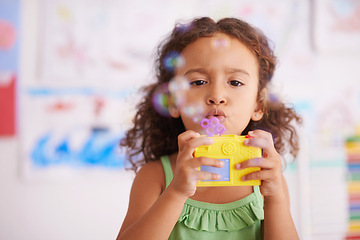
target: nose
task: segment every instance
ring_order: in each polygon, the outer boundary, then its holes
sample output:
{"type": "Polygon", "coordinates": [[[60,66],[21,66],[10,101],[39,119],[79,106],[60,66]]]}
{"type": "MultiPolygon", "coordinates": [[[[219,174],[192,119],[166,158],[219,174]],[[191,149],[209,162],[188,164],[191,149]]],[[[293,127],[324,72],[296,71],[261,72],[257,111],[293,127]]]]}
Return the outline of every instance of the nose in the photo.
{"type": "Polygon", "coordinates": [[[226,104],[227,102],[225,95],[225,93],[221,87],[221,86],[214,85],[210,90],[209,88],[209,93],[207,99],[207,104],[210,105],[215,105],[226,104]]]}

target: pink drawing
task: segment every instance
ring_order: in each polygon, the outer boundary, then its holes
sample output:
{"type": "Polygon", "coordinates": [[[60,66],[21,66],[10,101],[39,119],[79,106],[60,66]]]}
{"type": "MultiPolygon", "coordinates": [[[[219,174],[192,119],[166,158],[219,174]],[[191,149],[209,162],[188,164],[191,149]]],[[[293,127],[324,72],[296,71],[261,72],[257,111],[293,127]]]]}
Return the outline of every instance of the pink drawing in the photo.
{"type": "Polygon", "coordinates": [[[16,33],[15,29],[11,23],[4,20],[0,19],[0,49],[3,50],[9,50],[14,46],[16,39],[16,33]]]}

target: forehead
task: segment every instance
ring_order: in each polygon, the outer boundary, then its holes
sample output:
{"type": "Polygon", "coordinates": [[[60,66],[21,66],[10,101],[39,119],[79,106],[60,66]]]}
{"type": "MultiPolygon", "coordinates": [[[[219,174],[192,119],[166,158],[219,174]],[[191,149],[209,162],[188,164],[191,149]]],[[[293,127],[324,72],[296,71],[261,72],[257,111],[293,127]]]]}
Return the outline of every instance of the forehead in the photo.
{"type": "Polygon", "coordinates": [[[238,67],[245,68],[252,72],[257,74],[258,68],[258,64],[256,56],[246,45],[236,38],[223,33],[216,33],[210,37],[202,37],[190,44],[182,50],[182,55],[185,59],[185,66],[202,65],[198,67],[209,66],[215,66],[238,67]]]}
{"type": "Polygon", "coordinates": [[[224,51],[226,50],[231,51],[235,51],[245,56],[251,56],[256,58],[254,53],[242,42],[236,38],[223,33],[216,33],[209,37],[203,37],[199,38],[187,46],[183,49],[182,54],[185,55],[192,52],[213,53],[224,51]]]}

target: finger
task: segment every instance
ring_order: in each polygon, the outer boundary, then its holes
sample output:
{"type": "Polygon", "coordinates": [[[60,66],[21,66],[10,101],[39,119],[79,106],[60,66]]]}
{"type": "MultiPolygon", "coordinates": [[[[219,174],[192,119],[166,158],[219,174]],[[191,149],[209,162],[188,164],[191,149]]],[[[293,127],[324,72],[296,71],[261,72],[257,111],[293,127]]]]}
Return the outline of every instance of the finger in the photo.
{"type": "Polygon", "coordinates": [[[195,132],[191,131],[189,134],[185,134],[185,133],[179,135],[178,139],[179,151],[180,152],[187,155],[192,155],[195,149],[195,148],[199,147],[203,145],[210,145],[214,143],[214,140],[211,138],[205,137],[201,137],[195,132]]]}
{"type": "Polygon", "coordinates": [[[197,174],[197,180],[217,180],[221,179],[221,175],[214,173],[207,172],[203,171],[199,171],[197,174]]]}
{"type": "Polygon", "coordinates": [[[269,154],[273,154],[277,153],[275,148],[274,145],[272,134],[268,132],[261,130],[256,130],[254,131],[250,131],[247,135],[251,137],[246,139],[245,138],[244,145],[249,146],[258,147],[262,149],[263,149],[264,153],[269,154]]]}
{"type": "Polygon", "coordinates": [[[248,135],[252,137],[249,138],[246,138],[244,141],[244,145],[249,146],[258,147],[263,149],[264,148],[268,148],[268,147],[273,145],[273,141],[271,135],[270,137],[262,134],[255,135],[255,134],[250,135],[251,132],[250,131],[248,135]]]}
{"type": "Polygon", "coordinates": [[[274,163],[273,162],[268,160],[264,158],[254,158],[242,162],[235,165],[235,168],[238,170],[242,170],[246,168],[253,167],[259,167],[263,169],[271,169],[275,167],[276,167],[274,163]]]}
{"type": "Polygon", "coordinates": [[[220,160],[212,158],[204,157],[198,157],[200,158],[195,158],[191,160],[191,167],[194,168],[198,168],[202,166],[211,166],[220,168],[224,167],[224,162],[220,160]]]}
{"type": "Polygon", "coordinates": [[[240,179],[243,181],[257,180],[261,180],[263,181],[269,179],[273,176],[273,174],[271,170],[261,170],[259,171],[252,172],[250,173],[245,175],[240,179]]]}
{"type": "Polygon", "coordinates": [[[179,151],[181,151],[183,146],[185,145],[185,143],[192,139],[199,138],[200,136],[200,134],[194,131],[190,130],[188,131],[186,131],[182,133],[178,136],[178,139],[179,151]]]}
{"type": "Polygon", "coordinates": [[[261,137],[265,138],[270,137],[271,139],[272,135],[270,132],[264,130],[258,129],[255,130],[251,131],[248,132],[249,137],[250,136],[257,137],[261,137]]]}

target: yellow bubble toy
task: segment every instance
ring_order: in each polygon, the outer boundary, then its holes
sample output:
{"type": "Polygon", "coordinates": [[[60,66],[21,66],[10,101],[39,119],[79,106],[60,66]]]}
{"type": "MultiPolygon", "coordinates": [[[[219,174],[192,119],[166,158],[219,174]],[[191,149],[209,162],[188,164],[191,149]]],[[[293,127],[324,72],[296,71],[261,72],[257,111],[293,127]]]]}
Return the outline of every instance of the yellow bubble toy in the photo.
{"type": "Polygon", "coordinates": [[[198,170],[214,173],[221,175],[219,180],[197,180],[197,186],[252,186],[261,184],[261,180],[256,180],[242,181],[241,178],[245,175],[252,172],[261,170],[259,167],[251,167],[240,170],[235,169],[235,165],[242,162],[253,158],[262,157],[262,150],[257,147],[250,147],[244,145],[245,136],[232,135],[212,136],[207,136],[214,139],[214,144],[210,145],[204,145],[195,149],[194,157],[208,157],[220,160],[224,162],[224,167],[220,168],[209,166],[201,166],[198,170]]]}

